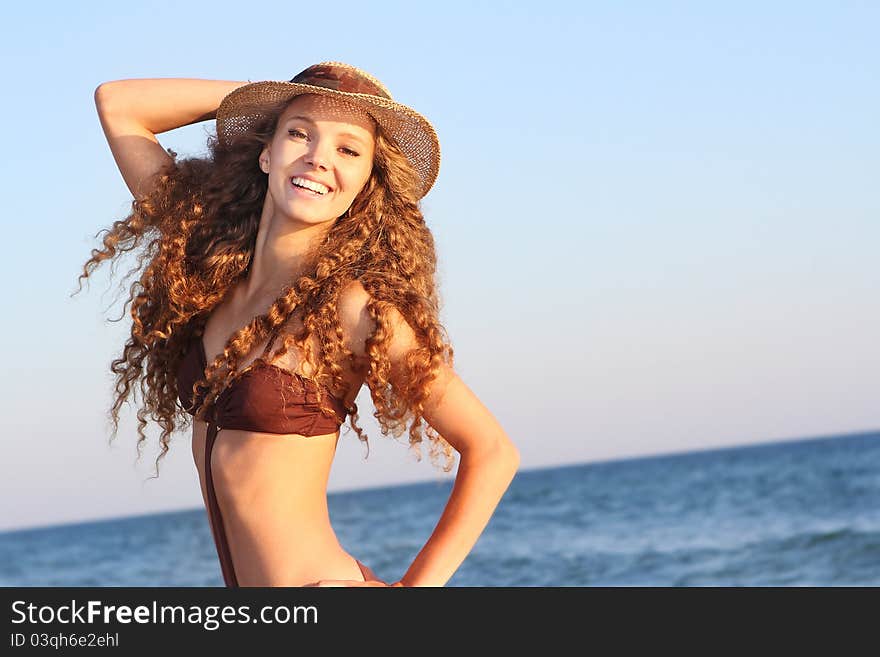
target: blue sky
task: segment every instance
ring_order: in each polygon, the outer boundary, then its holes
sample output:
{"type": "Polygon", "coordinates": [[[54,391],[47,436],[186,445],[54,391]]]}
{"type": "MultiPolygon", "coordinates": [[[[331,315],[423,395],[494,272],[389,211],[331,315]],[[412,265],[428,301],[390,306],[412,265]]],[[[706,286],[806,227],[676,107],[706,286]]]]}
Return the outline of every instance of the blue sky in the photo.
{"type": "MultiPolygon", "coordinates": [[[[6,100],[3,104],[5,220],[4,290],[11,307],[1,328],[7,370],[1,386],[7,457],[0,461],[0,494],[18,503],[4,506],[0,529],[200,506],[201,500],[187,435],[178,433],[156,479],[148,480],[158,451],[156,426],[140,461],[135,463],[136,411],[127,406],[117,441],[108,448],[112,376],[108,369],[128,334],[128,315],[118,322],[126,292],[117,287],[134,260],[121,262],[111,280],[106,265],[82,293],[69,298],[98,231],[127,214],[131,200],[103,136],[93,103],[94,88],[103,81],[142,77],[186,77],[237,80],[287,79],[318,60],[342,60],[368,70],[436,126],[442,145],[441,175],[422,207],[437,240],[443,320],[454,343],[458,372],[499,420],[521,451],[523,468],[877,429],[880,356],[877,171],[880,164],[878,5],[866,2],[608,3],[337,3],[319,12],[272,0],[249,6],[221,1],[177,3],[19,3],[7,9],[0,34],[6,100]]],[[[369,461],[354,432],[342,435],[330,482],[330,491],[440,477],[426,458],[418,464],[372,421],[369,394],[361,391],[361,422],[372,442],[369,461]]],[[[158,135],[161,143],[186,157],[204,153],[211,121],[158,135]]]]}

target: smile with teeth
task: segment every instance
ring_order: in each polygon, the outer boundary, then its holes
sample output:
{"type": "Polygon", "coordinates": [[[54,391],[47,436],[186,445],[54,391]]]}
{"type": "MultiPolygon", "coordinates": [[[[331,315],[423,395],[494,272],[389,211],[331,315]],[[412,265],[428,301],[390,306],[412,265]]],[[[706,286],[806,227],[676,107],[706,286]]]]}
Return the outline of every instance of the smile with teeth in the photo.
{"type": "Polygon", "coordinates": [[[292,185],[298,188],[307,190],[317,196],[321,196],[325,194],[329,191],[329,188],[324,185],[306,179],[301,177],[294,177],[290,178],[292,185]]]}

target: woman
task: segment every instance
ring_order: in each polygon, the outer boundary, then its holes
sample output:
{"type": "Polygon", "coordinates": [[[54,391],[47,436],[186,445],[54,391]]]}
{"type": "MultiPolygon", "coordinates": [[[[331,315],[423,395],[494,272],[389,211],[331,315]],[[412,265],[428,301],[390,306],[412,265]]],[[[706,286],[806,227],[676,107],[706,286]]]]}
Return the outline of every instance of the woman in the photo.
{"type": "Polygon", "coordinates": [[[132,329],[121,358],[112,362],[117,394],[111,413],[116,435],[119,409],[138,379],[145,401],[138,413],[140,446],[148,413],[162,425],[162,459],[174,429],[192,415],[192,450],[226,586],[444,586],[472,549],[517,470],[519,453],[498,423],[453,370],[453,351],[438,320],[434,241],[418,206],[439,170],[439,142],[428,120],[395,100],[377,78],[339,61],[309,66],[289,82],[248,83],[183,79],[120,80],[101,84],[94,93],[101,123],[122,176],[135,198],[130,216],[112,225],[85,265],[80,281],[102,262],[145,244],[139,263],[148,263],[131,293],[132,329]],[[422,418],[427,422],[432,461],[443,451],[450,472],[456,450],[461,460],[450,499],[431,537],[400,580],[388,585],[340,546],[329,521],[325,487],[345,415],[363,442],[368,440],[357,424],[356,396],[364,383],[368,385],[382,432],[399,437],[409,423],[409,445],[420,455],[422,418]],[[180,160],[159,145],[155,134],[215,117],[218,137],[209,139],[209,156],[180,160]]]}

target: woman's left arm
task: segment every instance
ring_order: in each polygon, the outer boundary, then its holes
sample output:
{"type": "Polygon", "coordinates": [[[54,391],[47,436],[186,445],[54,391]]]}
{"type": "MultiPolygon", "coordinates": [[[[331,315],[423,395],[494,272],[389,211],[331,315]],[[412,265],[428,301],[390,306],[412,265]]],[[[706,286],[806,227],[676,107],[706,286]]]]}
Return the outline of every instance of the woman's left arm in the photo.
{"type": "MultiPolygon", "coordinates": [[[[479,538],[516,473],[519,463],[518,451],[495,418],[454,371],[444,363],[438,376],[432,383],[424,407],[424,418],[460,455],[458,470],[449,500],[431,536],[397,584],[405,586],[444,586],[465,559],[479,538]]],[[[402,372],[406,356],[417,344],[415,333],[400,312],[392,308],[390,320],[392,331],[388,355],[394,372],[402,372]]]]}
{"type": "Polygon", "coordinates": [[[491,413],[455,373],[447,369],[444,376],[438,378],[434,388],[440,398],[438,402],[432,393],[430,410],[426,405],[425,420],[460,453],[460,463],[449,500],[431,536],[399,582],[404,586],[444,586],[468,555],[488,523],[503,495],[513,479],[519,464],[519,453],[491,413]]]}
{"type": "MultiPolygon", "coordinates": [[[[519,452],[491,413],[450,367],[444,364],[438,377],[432,382],[424,407],[424,418],[460,455],[459,466],[450,497],[441,516],[430,537],[400,580],[390,586],[444,586],[472,550],[513,478],[519,465],[519,452]]],[[[354,352],[363,355],[365,339],[375,328],[365,307],[368,295],[360,284],[356,283],[343,294],[339,303],[341,324],[354,352]]],[[[394,371],[401,372],[406,356],[417,344],[415,333],[400,312],[392,308],[390,320],[393,336],[390,341],[389,357],[394,371]]],[[[314,584],[318,586],[388,586],[381,582],[357,582],[345,580],[325,580],[314,584]]]]}

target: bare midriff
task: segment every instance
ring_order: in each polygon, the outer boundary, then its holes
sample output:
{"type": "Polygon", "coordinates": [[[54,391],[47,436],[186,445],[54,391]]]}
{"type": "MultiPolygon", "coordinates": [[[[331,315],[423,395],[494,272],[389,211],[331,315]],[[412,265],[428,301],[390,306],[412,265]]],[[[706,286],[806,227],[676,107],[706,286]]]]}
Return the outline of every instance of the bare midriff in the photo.
{"type": "MultiPolygon", "coordinates": [[[[327,484],[340,432],[317,436],[286,435],[221,428],[215,439],[212,455],[214,488],[239,586],[300,586],[323,579],[364,580],[355,558],[342,548],[331,525],[327,501],[327,484]]],[[[205,448],[207,424],[194,419],[192,451],[204,500],[207,507],[205,448]]]]}

